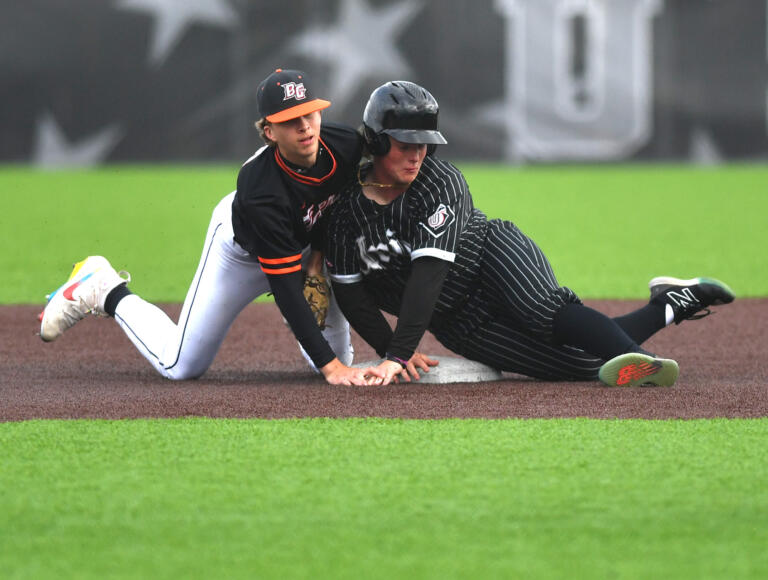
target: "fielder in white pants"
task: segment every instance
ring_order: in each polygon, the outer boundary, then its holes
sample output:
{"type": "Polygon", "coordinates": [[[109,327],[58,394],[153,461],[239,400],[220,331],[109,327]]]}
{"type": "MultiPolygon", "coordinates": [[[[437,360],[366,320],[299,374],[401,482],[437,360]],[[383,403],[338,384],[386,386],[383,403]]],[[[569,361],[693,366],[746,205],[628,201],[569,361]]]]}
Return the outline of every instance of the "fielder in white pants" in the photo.
{"type": "Polygon", "coordinates": [[[245,162],[238,173],[236,192],[224,198],[214,211],[199,265],[176,325],[161,310],[132,294],[125,285],[126,280],[101,256],[90,256],[76,264],[67,282],[52,294],[40,318],[42,340],[50,343],[88,314],[113,316],[140,351],[165,376],[176,380],[201,376],[210,365],[234,319],[246,305],[269,290],[307,358],[331,385],[363,385],[375,384],[381,373],[349,366],[352,358],[348,326],[334,300],[330,300],[326,330],[322,332],[302,290],[304,272],[316,270],[318,254],[310,252],[309,245],[320,246],[322,217],[342,187],[355,174],[363,151],[363,137],[352,127],[322,123],[322,112],[331,102],[314,96],[308,76],[302,71],[277,69],[263,80],[256,90],[259,118],[255,125],[266,144],[245,162]]]}
{"type": "MultiPolygon", "coordinates": [[[[114,318],[146,359],[165,377],[178,380],[200,377],[210,366],[235,318],[244,308],[258,297],[270,291],[269,283],[257,259],[240,247],[233,239],[231,208],[234,192],[223,198],[213,211],[199,265],[184,302],[178,323],[174,323],[161,309],[134,294],[124,297],[117,305],[114,318]]],[[[352,364],[353,354],[348,323],[332,297],[323,335],[342,363],[348,366],[352,364]]],[[[309,364],[315,367],[301,348],[309,364]]],[[[305,260],[309,252],[304,253],[305,260]]]]}

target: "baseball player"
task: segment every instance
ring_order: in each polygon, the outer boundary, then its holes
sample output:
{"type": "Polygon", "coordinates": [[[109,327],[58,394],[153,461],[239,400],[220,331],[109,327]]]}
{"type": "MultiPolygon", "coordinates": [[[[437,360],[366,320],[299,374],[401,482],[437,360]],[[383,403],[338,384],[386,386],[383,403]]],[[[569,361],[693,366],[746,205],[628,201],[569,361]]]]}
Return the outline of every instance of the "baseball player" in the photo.
{"type": "Polygon", "coordinates": [[[197,271],[185,299],[178,323],[174,323],[162,310],[131,293],[126,284],[130,276],[116,272],[103,256],[91,256],[76,265],[67,282],[51,295],[41,317],[41,339],[51,342],[89,313],[114,317],[127,336],[158,372],[170,379],[199,378],[209,367],[235,317],[257,297],[270,291],[308,359],[330,384],[362,385],[371,383],[367,370],[350,367],[353,356],[348,324],[331,297],[326,321],[317,320],[304,295],[304,266],[309,261],[319,219],[335,199],[334,193],[355,174],[363,147],[362,137],[352,128],[321,123],[321,113],[331,102],[312,96],[311,83],[304,72],[278,69],[259,84],[257,98],[260,119],[256,125],[267,144],[244,163],[238,175],[236,191],[224,197],[213,212],[197,271]]]}
{"type": "Polygon", "coordinates": [[[459,169],[433,155],[437,145],[447,143],[438,129],[438,104],[430,93],[414,83],[399,81],[385,84],[373,92],[364,111],[364,136],[373,159],[348,185],[327,216],[325,256],[336,299],[355,330],[385,359],[378,366],[385,384],[394,379],[414,380],[437,361],[413,353],[427,328],[445,346],[463,356],[502,370],[550,380],[602,380],[605,384],[623,386],[643,385],[672,386],[678,375],[678,364],[643,350],[639,345],[671,321],[678,323],[713,305],[731,302],[735,296],[725,284],[713,279],[656,278],[650,282],[651,300],[644,308],[614,319],[583,305],[574,292],[558,283],[543,252],[511,222],[488,218],[474,206],[466,181],[459,169]],[[380,310],[399,316],[393,332],[380,310]]]}

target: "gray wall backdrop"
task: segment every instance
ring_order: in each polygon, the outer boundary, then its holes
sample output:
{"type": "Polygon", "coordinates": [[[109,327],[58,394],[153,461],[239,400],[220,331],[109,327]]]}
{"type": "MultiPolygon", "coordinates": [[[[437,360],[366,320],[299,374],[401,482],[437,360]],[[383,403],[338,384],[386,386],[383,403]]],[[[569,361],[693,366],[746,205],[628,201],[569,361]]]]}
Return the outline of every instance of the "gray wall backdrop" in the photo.
{"type": "Polygon", "coordinates": [[[368,94],[386,80],[408,79],[427,87],[441,103],[441,127],[449,142],[442,154],[453,159],[499,161],[514,163],[664,161],[768,161],[768,0],[108,0],[3,0],[0,26],[0,161],[48,166],[84,166],[113,162],[241,161],[262,144],[255,133],[255,87],[273,68],[302,68],[314,76],[316,91],[334,102],[323,118],[358,125],[368,94]]]}

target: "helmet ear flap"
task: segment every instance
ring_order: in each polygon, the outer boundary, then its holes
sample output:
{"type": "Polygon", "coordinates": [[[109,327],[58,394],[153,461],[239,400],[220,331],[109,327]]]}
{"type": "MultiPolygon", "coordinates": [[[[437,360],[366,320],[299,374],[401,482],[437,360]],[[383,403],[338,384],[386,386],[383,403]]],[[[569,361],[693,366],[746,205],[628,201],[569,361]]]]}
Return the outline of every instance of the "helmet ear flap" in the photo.
{"type": "Polygon", "coordinates": [[[390,146],[389,136],[385,133],[377,133],[366,124],[364,127],[364,135],[368,149],[373,156],[384,156],[389,152],[390,146]]]}

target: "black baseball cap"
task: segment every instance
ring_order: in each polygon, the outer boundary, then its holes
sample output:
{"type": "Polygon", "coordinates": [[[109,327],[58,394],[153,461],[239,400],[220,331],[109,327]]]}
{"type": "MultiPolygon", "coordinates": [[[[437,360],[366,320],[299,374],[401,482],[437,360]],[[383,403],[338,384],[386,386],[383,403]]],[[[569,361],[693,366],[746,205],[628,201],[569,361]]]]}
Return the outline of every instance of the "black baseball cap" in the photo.
{"type": "Polygon", "coordinates": [[[302,71],[277,69],[261,82],[257,90],[257,100],[259,116],[270,122],[277,123],[288,121],[326,108],[331,105],[330,101],[313,97],[306,74],[302,71]]]}

